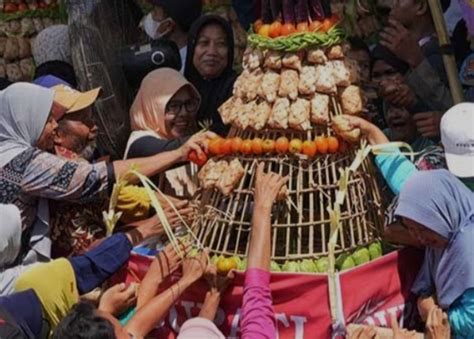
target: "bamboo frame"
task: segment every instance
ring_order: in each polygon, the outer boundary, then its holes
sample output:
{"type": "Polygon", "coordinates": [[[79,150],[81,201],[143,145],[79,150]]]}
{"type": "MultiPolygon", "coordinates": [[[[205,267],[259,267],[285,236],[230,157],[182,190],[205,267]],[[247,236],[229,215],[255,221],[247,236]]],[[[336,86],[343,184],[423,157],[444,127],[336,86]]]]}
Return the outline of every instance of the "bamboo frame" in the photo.
{"type": "MultiPolygon", "coordinates": [[[[330,232],[330,217],[326,207],[333,205],[339,186],[339,169],[351,166],[358,150],[352,148],[343,153],[318,156],[314,159],[294,155],[280,156],[237,156],[245,168],[245,174],[231,196],[225,197],[218,191],[202,191],[197,218],[192,228],[200,242],[214,253],[219,255],[243,257],[247,255],[253,204],[253,190],[256,165],[260,162],[264,162],[266,171],[270,170],[283,176],[289,175],[288,192],[288,200],[275,203],[272,212],[272,259],[277,261],[294,260],[319,257],[328,254],[328,244],[330,232]]],[[[370,160],[366,159],[359,170],[352,175],[349,181],[347,194],[341,209],[341,222],[336,253],[355,249],[368,244],[378,238],[383,227],[383,217],[380,193],[374,178],[374,171],[370,160]]],[[[334,135],[330,126],[315,126],[309,131],[281,130],[269,129],[262,131],[231,129],[229,137],[273,139],[283,135],[289,139],[296,138],[313,140],[318,135],[334,135]]],[[[331,116],[338,115],[342,112],[339,103],[333,97],[331,116]]]]}
{"type": "MultiPolygon", "coordinates": [[[[453,99],[454,105],[464,101],[463,94],[455,59],[454,55],[451,53],[449,54],[442,54],[444,64],[446,71],[451,92],[453,99]]],[[[451,44],[451,43],[444,18],[442,9],[439,0],[428,0],[429,5],[433,19],[439,42],[440,46],[447,46],[451,44]]]]}

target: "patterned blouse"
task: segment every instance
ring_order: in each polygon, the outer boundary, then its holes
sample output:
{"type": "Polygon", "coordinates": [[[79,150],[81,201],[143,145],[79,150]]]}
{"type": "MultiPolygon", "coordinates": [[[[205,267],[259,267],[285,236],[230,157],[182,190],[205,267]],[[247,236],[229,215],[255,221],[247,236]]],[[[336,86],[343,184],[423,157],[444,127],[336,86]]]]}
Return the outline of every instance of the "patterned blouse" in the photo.
{"type": "MultiPolygon", "coordinates": [[[[24,232],[32,226],[36,217],[39,197],[51,200],[65,200],[83,203],[105,198],[108,192],[109,182],[113,177],[105,162],[94,164],[82,163],[66,160],[35,148],[31,148],[19,154],[6,165],[0,169],[0,203],[6,204],[13,203],[20,209],[22,217],[22,227],[24,232]]],[[[50,205],[55,203],[50,201],[50,205]]]]}

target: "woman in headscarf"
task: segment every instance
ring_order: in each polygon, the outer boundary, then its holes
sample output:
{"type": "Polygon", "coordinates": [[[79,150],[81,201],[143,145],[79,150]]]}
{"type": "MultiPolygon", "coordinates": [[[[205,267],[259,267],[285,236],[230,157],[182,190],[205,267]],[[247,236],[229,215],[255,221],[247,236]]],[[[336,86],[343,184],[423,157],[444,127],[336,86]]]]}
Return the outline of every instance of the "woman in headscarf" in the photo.
{"type": "Polygon", "coordinates": [[[225,126],[217,110],[232,94],[234,83],[236,79],[236,74],[232,68],[234,55],[234,44],[232,28],[228,22],[219,16],[211,15],[202,17],[194,23],[190,30],[188,42],[188,51],[186,63],[185,74],[186,78],[196,87],[200,94],[202,99],[201,106],[197,114],[197,119],[198,123],[202,123],[211,122],[211,130],[222,135],[226,135],[229,127],[225,126]]]}
{"type": "Polygon", "coordinates": [[[66,110],[54,103],[55,91],[30,84],[17,82],[0,93],[0,204],[15,204],[22,213],[22,250],[20,262],[24,264],[49,260],[51,247],[49,236],[49,218],[48,199],[84,202],[91,202],[99,198],[106,197],[113,186],[116,176],[120,177],[129,170],[132,165],[137,165],[145,176],[155,175],[176,163],[186,162],[191,149],[202,153],[201,145],[207,137],[206,133],[187,142],[176,150],[144,158],[110,163],[100,162],[92,164],[64,159],[46,152],[54,147],[53,135],[57,126],[56,121],[66,110]]]}
{"type": "Polygon", "coordinates": [[[474,249],[472,245],[474,238],[474,194],[456,177],[447,170],[436,170],[413,174],[402,190],[400,195],[399,204],[395,212],[397,216],[402,218],[402,223],[406,228],[411,236],[415,238],[426,248],[424,263],[412,289],[414,293],[420,296],[419,305],[421,316],[426,320],[428,313],[438,305],[443,311],[448,313],[451,328],[455,338],[474,338],[474,264],[472,260],[474,256],[474,249]]]}
{"type": "MultiPolygon", "coordinates": [[[[201,98],[196,88],[183,77],[178,71],[168,68],[162,68],[149,73],[143,80],[139,90],[130,110],[131,127],[133,131],[129,139],[125,153],[125,159],[148,156],[175,149],[181,146],[196,130],[196,114],[200,106],[201,98]]],[[[166,194],[190,198],[196,189],[196,184],[192,179],[195,170],[190,165],[170,170],[158,177],[159,184],[166,194]]]]}

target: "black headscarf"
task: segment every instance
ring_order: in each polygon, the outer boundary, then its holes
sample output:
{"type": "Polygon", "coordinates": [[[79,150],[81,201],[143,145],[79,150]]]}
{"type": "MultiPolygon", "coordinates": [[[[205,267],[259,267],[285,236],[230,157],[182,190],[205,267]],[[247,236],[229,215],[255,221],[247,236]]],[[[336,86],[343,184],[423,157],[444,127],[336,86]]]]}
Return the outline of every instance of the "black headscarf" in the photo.
{"type": "Polygon", "coordinates": [[[174,20],[184,32],[188,32],[192,24],[200,17],[202,10],[202,4],[201,0],[150,0],[152,5],[162,7],[166,14],[168,16],[174,20]]]}
{"type": "Polygon", "coordinates": [[[228,127],[224,125],[217,109],[232,95],[233,85],[236,79],[236,74],[233,69],[234,49],[233,31],[231,25],[224,19],[215,15],[208,15],[202,17],[193,24],[188,36],[188,47],[185,71],[185,76],[197,89],[201,95],[202,99],[200,108],[197,115],[198,122],[202,122],[206,120],[212,120],[212,130],[222,135],[226,135],[228,131],[228,127]],[[228,55],[228,59],[227,66],[218,78],[210,79],[206,79],[198,72],[193,63],[193,58],[199,34],[204,27],[209,24],[218,24],[223,28],[227,35],[228,55]]]}

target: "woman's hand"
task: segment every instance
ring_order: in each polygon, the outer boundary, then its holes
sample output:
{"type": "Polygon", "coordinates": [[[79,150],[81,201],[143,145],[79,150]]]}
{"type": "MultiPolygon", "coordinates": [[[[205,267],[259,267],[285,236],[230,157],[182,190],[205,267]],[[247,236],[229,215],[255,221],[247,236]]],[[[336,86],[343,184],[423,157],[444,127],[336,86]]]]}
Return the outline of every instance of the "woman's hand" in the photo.
{"type": "Polygon", "coordinates": [[[426,323],[426,333],[428,339],[449,339],[451,332],[447,314],[442,311],[438,306],[433,306],[430,311],[426,323]]]}
{"type": "Polygon", "coordinates": [[[349,333],[347,337],[349,339],[379,339],[380,337],[377,332],[377,331],[374,327],[370,326],[363,326],[359,327],[355,330],[349,333]]]}
{"type": "Polygon", "coordinates": [[[182,278],[189,286],[201,278],[206,271],[208,266],[209,261],[208,254],[208,250],[206,249],[194,257],[185,259],[183,262],[182,267],[183,267],[182,278]]]}
{"type": "Polygon", "coordinates": [[[189,138],[187,142],[178,149],[180,153],[180,160],[184,162],[188,160],[188,156],[191,151],[195,151],[197,153],[198,157],[202,155],[203,152],[207,154],[207,141],[217,137],[215,133],[208,131],[206,132],[200,132],[196,134],[189,138]]]}
{"type": "Polygon", "coordinates": [[[347,119],[353,129],[359,128],[361,130],[361,134],[366,138],[370,145],[375,145],[389,143],[390,141],[386,136],[378,127],[366,120],[360,117],[356,116],[348,115],[344,115],[347,119]]]}
{"type": "Polygon", "coordinates": [[[260,163],[257,168],[255,180],[254,200],[256,208],[260,208],[271,209],[281,189],[288,181],[287,177],[284,178],[272,172],[264,173],[264,164],[260,163]]]}
{"type": "Polygon", "coordinates": [[[127,286],[124,282],[110,287],[102,296],[100,300],[99,306],[99,310],[110,314],[115,316],[119,315],[130,307],[135,303],[137,298],[136,293],[136,284],[131,284],[127,286]]]}
{"type": "Polygon", "coordinates": [[[429,313],[430,313],[432,308],[437,307],[437,305],[433,296],[428,296],[430,297],[419,297],[417,301],[418,312],[419,312],[421,319],[425,322],[427,321],[429,313]]]}

